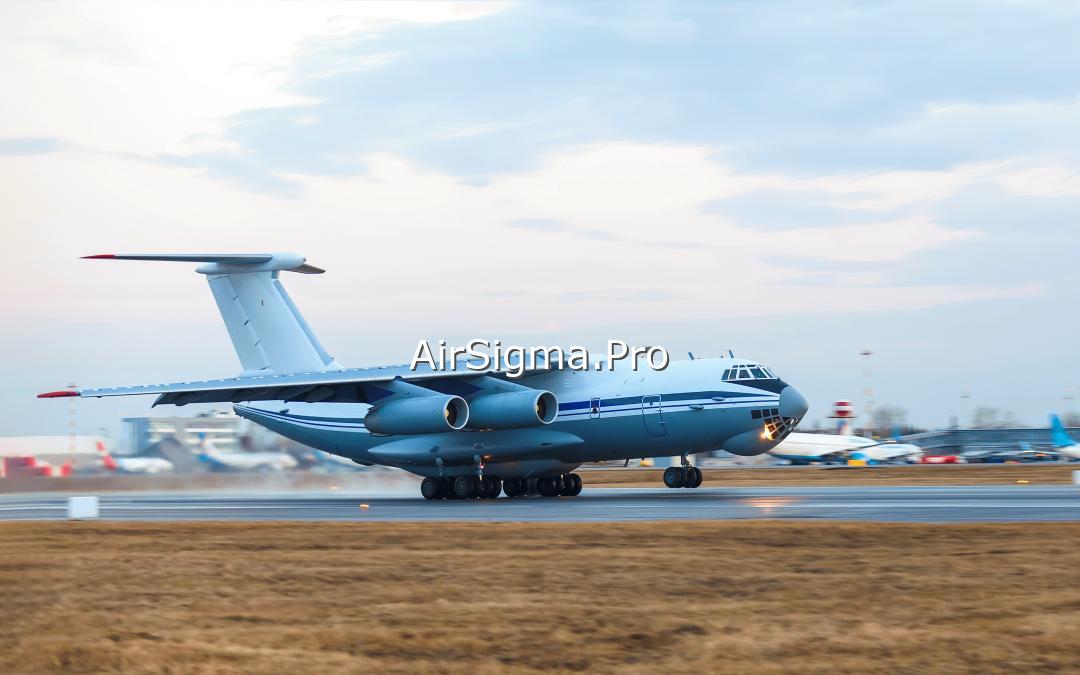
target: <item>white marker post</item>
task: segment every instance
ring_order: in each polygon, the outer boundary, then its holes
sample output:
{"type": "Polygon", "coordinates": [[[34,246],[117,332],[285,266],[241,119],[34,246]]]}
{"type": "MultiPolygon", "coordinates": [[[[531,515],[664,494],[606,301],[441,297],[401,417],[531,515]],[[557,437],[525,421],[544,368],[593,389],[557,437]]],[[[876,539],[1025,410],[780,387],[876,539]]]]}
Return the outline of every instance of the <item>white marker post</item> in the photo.
{"type": "Polygon", "coordinates": [[[99,502],[97,496],[73,496],[68,498],[68,511],[67,515],[68,519],[93,519],[99,517],[99,502]]]}
{"type": "Polygon", "coordinates": [[[1073,473],[1073,484],[1076,485],[1080,485],[1080,470],[1073,470],[1072,475],[1073,473]]]}

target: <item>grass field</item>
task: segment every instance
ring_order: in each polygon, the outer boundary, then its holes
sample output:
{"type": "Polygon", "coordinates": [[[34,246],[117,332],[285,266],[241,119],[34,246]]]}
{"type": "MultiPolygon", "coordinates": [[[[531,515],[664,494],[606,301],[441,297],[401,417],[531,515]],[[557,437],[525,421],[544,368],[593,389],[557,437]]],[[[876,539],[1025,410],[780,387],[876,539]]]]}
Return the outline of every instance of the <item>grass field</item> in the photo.
{"type": "Polygon", "coordinates": [[[107,672],[241,673],[590,671],[595,672],[1015,672],[1080,670],[1080,524],[939,525],[745,522],[609,524],[11,523],[0,525],[0,573],[5,582],[0,609],[0,673],[107,672]]]}

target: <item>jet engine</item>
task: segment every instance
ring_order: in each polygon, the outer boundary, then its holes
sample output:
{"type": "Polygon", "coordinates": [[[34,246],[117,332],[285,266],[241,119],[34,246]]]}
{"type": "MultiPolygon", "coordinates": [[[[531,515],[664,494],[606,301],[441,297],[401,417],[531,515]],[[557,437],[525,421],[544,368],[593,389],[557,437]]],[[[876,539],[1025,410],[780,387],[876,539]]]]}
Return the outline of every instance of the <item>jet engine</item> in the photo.
{"type": "Polygon", "coordinates": [[[432,395],[401,398],[376,405],[366,416],[364,420],[366,428],[373,433],[407,435],[447,432],[462,429],[470,419],[470,407],[462,397],[447,395],[432,395]]]}
{"type": "Polygon", "coordinates": [[[503,429],[527,427],[549,424],[554,421],[558,413],[558,403],[556,398],[551,392],[536,390],[517,391],[487,394],[472,399],[469,405],[469,414],[468,427],[476,429],[503,429]]]}

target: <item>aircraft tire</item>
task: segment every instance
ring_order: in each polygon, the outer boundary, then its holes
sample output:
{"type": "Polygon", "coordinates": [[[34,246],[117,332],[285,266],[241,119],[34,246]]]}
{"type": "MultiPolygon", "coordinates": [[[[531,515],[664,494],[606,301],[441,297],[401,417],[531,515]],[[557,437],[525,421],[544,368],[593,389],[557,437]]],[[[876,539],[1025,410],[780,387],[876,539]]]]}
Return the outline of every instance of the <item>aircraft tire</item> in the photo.
{"type": "Polygon", "coordinates": [[[570,488],[566,493],[571,497],[576,497],[581,494],[581,476],[575,473],[568,473],[566,476],[570,484],[570,488]]]}
{"type": "Polygon", "coordinates": [[[453,482],[453,494],[456,499],[469,499],[474,498],[478,495],[479,489],[478,480],[473,476],[457,476],[453,482]]]}
{"type": "Polygon", "coordinates": [[[445,488],[443,483],[439,478],[427,477],[422,480],[420,491],[423,497],[428,500],[436,500],[445,497],[445,488]]]}
{"type": "Polygon", "coordinates": [[[561,490],[560,489],[561,477],[545,477],[537,479],[537,488],[541,496],[548,497],[558,496],[561,490]]]}
{"type": "Polygon", "coordinates": [[[507,479],[503,481],[502,491],[508,499],[517,497],[519,493],[518,486],[518,479],[507,479]]]}
{"type": "Polygon", "coordinates": [[[502,483],[497,477],[491,476],[484,476],[480,492],[480,497],[484,499],[493,499],[497,498],[501,491],[502,487],[502,483]]]}
{"type": "Polygon", "coordinates": [[[566,496],[576,496],[580,494],[582,490],[583,484],[581,477],[577,474],[572,473],[564,475],[564,487],[563,494],[566,496]]]}
{"type": "Polygon", "coordinates": [[[663,478],[665,486],[672,489],[682,487],[684,484],[684,476],[682,470],[678,467],[669,467],[664,471],[663,478]]]}
{"type": "Polygon", "coordinates": [[[694,488],[700,487],[703,481],[703,473],[698,467],[689,467],[687,470],[689,479],[687,487],[694,488]]]}

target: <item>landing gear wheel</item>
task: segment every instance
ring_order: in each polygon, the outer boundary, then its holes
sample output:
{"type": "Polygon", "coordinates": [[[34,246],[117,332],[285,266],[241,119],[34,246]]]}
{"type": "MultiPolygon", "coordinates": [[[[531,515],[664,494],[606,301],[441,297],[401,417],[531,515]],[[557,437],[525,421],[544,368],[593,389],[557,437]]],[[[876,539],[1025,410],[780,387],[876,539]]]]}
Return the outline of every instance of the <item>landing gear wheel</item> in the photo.
{"type": "Polygon", "coordinates": [[[479,496],[484,499],[494,499],[498,497],[502,487],[502,483],[497,477],[491,476],[485,476],[482,480],[480,492],[479,496]]]}
{"type": "Polygon", "coordinates": [[[537,479],[537,489],[541,496],[548,497],[558,496],[561,491],[561,477],[545,477],[537,479]]]}
{"type": "Polygon", "coordinates": [[[527,479],[522,478],[520,479],[508,479],[503,482],[503,491],[508,498],[516,498],[526,496],[528,486],[527,479]]]}
{"type": "Polygon", "coordinates": [[[571,473],[563,476],[561,494],[565,496],[576,496],[580,494],[583,485],[581,477],[579,475],[571,473]]]}
{"type": "Polygon", "coordinates": [[[703,481],[703,473],[698,467],[687,467],[688,479],[687,487],[694,488],[700,487],[703,481]]]}
{"type": "Polygon", "coordinates": [[[681,467],[668,467],[664,472],[663,476],[664,484],[669,488],[681,488],[685,483],[685,473],[681,467]]]}
{"type": "Polygon", "coordinates": [[[421,486],[421,493],[424,498],[428,500],[435,500],[443,498],[446,494],[444,482],[438,478],[428,477],[423,479],[421,486]]]}
{"type": "Polygon", "coordinates": [[[477,496],[479,489],[479,481],[473,476],[459,476],[453,479],[453,494],[456,499],[469,499],[477,496]]]}

